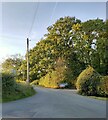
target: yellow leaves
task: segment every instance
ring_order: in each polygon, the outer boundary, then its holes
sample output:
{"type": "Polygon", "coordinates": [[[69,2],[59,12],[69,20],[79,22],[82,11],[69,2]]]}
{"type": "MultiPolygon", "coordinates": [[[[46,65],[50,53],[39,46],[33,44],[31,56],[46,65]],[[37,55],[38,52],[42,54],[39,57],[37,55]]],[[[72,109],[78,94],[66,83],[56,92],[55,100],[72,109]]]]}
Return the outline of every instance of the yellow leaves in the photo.
{"type": "Polygon", "coordinates": [[[83,35],[83,40],[88,40],[88,35],[83,35]]]}
{"type": "Polygon", "coordinates": [[[77,23],[78,24],[74,24],[72,27],[73,30],[75,31],[80,30],[81,26],[81,24],[77,23]]]}
{"type": "Polygon", "coordinates": [[[56,71],[51,71],[53,72],[47,73],[43,78],[42,76],[40,80],[39,81],[39,85],[41,85],[45,87],[53,88],[57,88],[58,86],[57,82],[58,78],[57,73],[56,71]]]}
{"type": "MultiPolygon", "coordinates": [[[[82,26],[81,24],[77,23],[78,24],[74,24],[72,27],[72,30],[75,31],[80,31],[82,26]]],[[[81,38],[84,40],[88,40],[89,38],[87,37],[89,36],[84,33],[81,34],[80,32],[81,36],[81,38]]]]}

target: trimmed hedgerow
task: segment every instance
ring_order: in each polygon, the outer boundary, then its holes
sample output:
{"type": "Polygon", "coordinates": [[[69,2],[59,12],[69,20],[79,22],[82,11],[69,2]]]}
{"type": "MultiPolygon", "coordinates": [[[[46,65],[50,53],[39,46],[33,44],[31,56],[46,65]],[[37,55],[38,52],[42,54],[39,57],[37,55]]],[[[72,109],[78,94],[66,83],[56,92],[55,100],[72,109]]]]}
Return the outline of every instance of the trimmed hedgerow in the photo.
{"type": "Polygon", "coordinates": [[[83,71],[81,72],[77,79],[76,86],[79,94],[86,95],[91,95],[92,96],[97,95],[97,86],[98,86],[100,82],[100,78],[101,78],[99,73],[98,73],[90,66],[88,67],[83,71]]]}
{"type": "Polygon", "coordinates": [[[100,80],[100,83],[97,87],[97,92],[98,96],[108,97],[108,76],[102,76],[100,80]]]}

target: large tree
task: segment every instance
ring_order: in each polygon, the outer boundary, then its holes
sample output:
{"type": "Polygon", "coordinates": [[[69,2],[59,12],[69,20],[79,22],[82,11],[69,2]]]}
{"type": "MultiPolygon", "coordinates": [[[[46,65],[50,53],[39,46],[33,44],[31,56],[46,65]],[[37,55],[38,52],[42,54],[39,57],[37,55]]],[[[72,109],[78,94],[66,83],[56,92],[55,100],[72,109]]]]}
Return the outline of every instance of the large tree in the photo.
{"type": "Polygon", "coordinates": [[[80,25],[75,26],[74,24],[73,29],[73,30],[71,34],[73,38],[74,47],[74,51],[75,49],[77,53],[77,58],[82,61],[87,65],[91,65],[93,67],[99,72],[102,74],[106,74],[106,68],[107,70],[106,63],[107,63],[106,61],[107,57],[106,59],[107,54],[106,49],[107,42],[105,34],[107,34],[106,31],[106,22],[102,21],[104,20],[98,19],[94,19],[96,20],[89,20],[80,24],[80,25]]]}
{"type": "MultiPolygon", "coordinates": [[[[63,17],[65,18],[61,18],[55,22],[56,23],[51,26],[47,27],[48,32],[36,45],[33,49],[31,49],[29,54],[30,60],[30,77],[31,81],[38,79],[39,79],[52,71],[54,71],[57,63],[56,61],[60,58],[65,60],[65,64],[67,68],[67,72],[65,74],[66,79],[65,80],[70,82],[71,81],[75,79],[78,75],[86,66],[90,65],[94,67],[97,71],[103,74],[106,74],[108,65],[107,62],[107,53],[106,48],[107,50],[106,38],[107,34],[106,29],[106,24],[108,24],[108,22],[104,22],[102,19],[89,20],[85,22],[82,22],[74,17],[63,17]]],[[[26,71],[26,61],[25,61],[21,68],[25,68],[25,73],[26,71]]]]}
{"type": "MultiPolygon", "coordinates": [[[[51,26],[47,28],[48,32],[44,37],[44,39],[41,39],[40,42],[38,42],[34,48],[30,50],[29,56],[30,60],[30,77],[31,81],[37,79],[39,79],[44,76],[49,72],[53,71],[55,68],[56,62],[58,59],[59,58],[63,58],[66,62],[67,65],[69,69],[68,70],[72,69],[70,70],[74,73],[70,73],[75,75],[75,76],[79,74],[79,71],[82,69],[81,66],[83,62],[81,62],[76,58],[76,54],[73,50],[72,38],[70,32],[71,34],[72,26],[78,24],[79,24],[82,22],[74,17],[63,17],[65,18],[60,18],[60,19],[56,21],[56,23],[51,26]],[[76,62],[77,65],[75,65],[75,60],[76,62]],[[79,69],[80,66],[80,70],[77,70],[75,69],[79,69]]],[[[74,79],[76,77],[72,78],[74,79]]],[[[25,65],[26,67],[26,64],[25,65]]]]}

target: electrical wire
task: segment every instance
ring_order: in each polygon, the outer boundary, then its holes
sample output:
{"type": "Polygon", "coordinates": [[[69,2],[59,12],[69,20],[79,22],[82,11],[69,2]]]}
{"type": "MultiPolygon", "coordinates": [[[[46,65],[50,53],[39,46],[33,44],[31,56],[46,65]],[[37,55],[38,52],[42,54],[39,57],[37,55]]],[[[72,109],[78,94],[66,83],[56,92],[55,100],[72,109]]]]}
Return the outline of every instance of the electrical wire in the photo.
{"type": "Polygon", "coordinates": [[[52,20],[56,9],[58,3],[57,0],[53,9],[52,14],[50,19],[50,23],[49,21],[50,24],[52,20]]]}
{"type": "Polygon", "coordinates": [[[37,2],[37,3],[34,15],[30,29],[28,33],[28,39],[30,37],[33,27],[35,20],[38,9],[39,5],[39,2],[37,2]]]}
{"type": "MultiPolygon", "coordinates": [[[[37,3],[34,15],[32,23],[28,34],[28,39],[30,37],[33,27],[35,20],[38,9],[39,5],[39,2],[37,2],[37,3]]],[[[56,1],[54,8],[53,6],[52,14],[50,18],[49,23],[50,24],[52,20],[57,6],[58,2],[56,1]]]]}

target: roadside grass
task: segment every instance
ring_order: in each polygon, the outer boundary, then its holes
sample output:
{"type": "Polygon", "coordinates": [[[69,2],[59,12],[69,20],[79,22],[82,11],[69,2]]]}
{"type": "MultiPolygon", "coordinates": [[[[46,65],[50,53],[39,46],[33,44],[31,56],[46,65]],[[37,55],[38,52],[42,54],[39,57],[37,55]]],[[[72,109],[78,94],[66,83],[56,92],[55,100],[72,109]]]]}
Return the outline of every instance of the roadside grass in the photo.
{"type": "Polygon", "coordinates": [[[96,96],[92,96],[82,95],[77,92],[79,91],[76,91],[76,94],[86,97],[93,99],[101,100],[106,101],[108,101],[108,97],[104,97],[96,96]]]}
{"type": "Polygon", "coordinates": [[[2,96],[0,92],[0,103],[2,103],[2,96]]]}
{"type": "Polygon", "coordinates": [[[0,103],[2,103],[2,86],[0,82],[0,103]]]}
{"type": "Polygon", "coordinates": [[[3,102],[7,102],[20,99],[28,97],[34,95],[36,93],[33,87],[29,84],[24,81],[18,81],[16,80],[14,75],[11,73],[7,72],[3,72],[2,75],[2,84],[0,84],[2,87],[2,89],[0,86],[1,91],[0,93],[1,99],[0,101],[3,102]]]}
{"type": "Polygon", "coordinates": [[[76,94],[86,97],[93,99],[101,100],[106,101],[108,101],[108,97],[95,96],[91,96],[83,95],[79,94],[77,90],[76,94]]]}
{"type": "Polygon", "coordinates": [[[108,97],[103,97],[91,96],[87,96],[87,97],[99,100],[108,101],[108,97]]]}
{"type": "Polygon", "coordinates": [[[16,83],[16,84],[13,89],[10,89],[12,90],[5,92],[7,93],[2,95],[2,100],[0,100],[0,101],[4,103],[5,102],[13,101],[16,100],[29,97],[34,95],[35,93],[36,95],[36,92],[33,88],[33,87],[25,83],[16,83]]]}
{"type": "Polygon", "coordinates": [[[26,95],[25,95],[21,93],[16,95],[15,93],[11,94],[12,95],[7,96],[2,100],[0,102],[4,102],[2,103],[7,102],[8,102],[17,100],[29,97],[34,95],[35,94],[37,93],[33,91],[34,92],[29,93],[31,92],[26,92],[26,95]]]}

